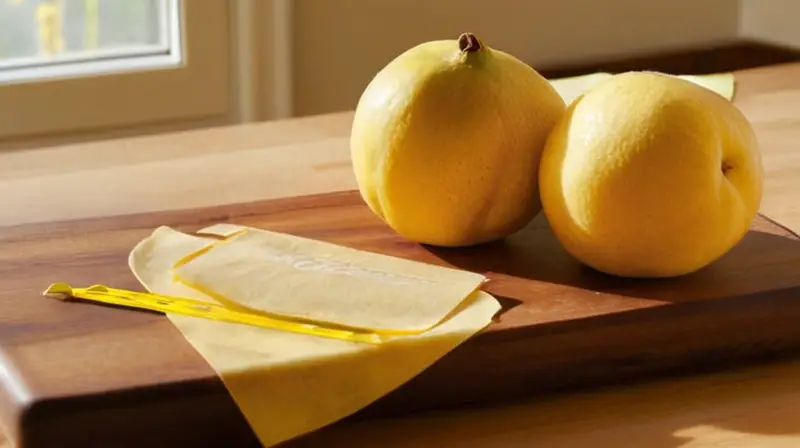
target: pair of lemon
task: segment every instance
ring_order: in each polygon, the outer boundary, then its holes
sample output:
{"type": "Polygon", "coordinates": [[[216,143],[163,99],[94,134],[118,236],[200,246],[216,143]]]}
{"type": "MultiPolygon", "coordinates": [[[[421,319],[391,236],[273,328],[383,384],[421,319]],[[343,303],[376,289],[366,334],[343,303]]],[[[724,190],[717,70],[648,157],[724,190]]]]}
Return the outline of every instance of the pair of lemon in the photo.
{"type": "Polygon", "coordinates": [[[607,77],[567,104],[554,87],[535,70],[508,53],[488,47],[470,33],[453,40],[427,42],[405,51],[377,73],[360,98],[352,127],[351,144],[352,163],[360,191],[369,208],[401,235],[416,242],[441,246],[467,246],[500,239],[521,229],[543,210],[556,237],[568,252],[585,264],[609,274],[633,277],[668,277],[694,272],[722,256],[743,238],[759,208],[762,195],[763,174],[757,142],[750,122],[728,99],[695,82],[669,75],[649,72],[630,72],[607,77]]]}

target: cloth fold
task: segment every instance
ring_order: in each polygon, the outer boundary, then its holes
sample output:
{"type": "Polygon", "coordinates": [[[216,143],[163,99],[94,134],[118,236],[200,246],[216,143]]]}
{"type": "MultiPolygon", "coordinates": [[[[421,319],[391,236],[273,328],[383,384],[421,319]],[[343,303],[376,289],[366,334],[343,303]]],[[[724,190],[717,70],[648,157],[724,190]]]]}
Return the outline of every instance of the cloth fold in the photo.
{"type": "MultiPolygon", "coordinates": [[[[271,446],[330,424],[356,412],[410,380],[460,344],[487,326],[501,307],[497,300],[485,292],[477,290],[465,298],[448,317],[430,330],[416,335],[391,337],[390,341],[377,346],[255,327],[170,314],[168,318],[216,372],[263,446],[271,446]]],[[[129,258],[130,268],[141,284],[151,292],[214,302],[212,298],[175,280],[170,269],[183,257],[216,242],[218,238],[208,236],[213,229],[205,229],[197,235],[186,234],[167,227],[160,227],[133,249],[129,258]]]]}

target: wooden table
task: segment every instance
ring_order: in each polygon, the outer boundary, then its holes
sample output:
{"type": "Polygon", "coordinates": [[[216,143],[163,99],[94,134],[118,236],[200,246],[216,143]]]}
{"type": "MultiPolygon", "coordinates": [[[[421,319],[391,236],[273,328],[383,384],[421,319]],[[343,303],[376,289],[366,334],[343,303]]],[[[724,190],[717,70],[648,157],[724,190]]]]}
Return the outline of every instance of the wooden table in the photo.
{"type": "MultiPolygon", "coordinates": [[[[203,206],[351,189],[356,188],[349,164],[348,143],[350,112],[325,116],[61,147],[0,153],[0,225],[203,206]]],[[[653,448],[724,446],[729,447],[800,447],[800,355],[797,361],[725,373],[522,403],[516,406],[389,420],[336,425],[291,444],[295,446],[318,446],[323,437],[327,446],[349,446],[354,440],[380,446],[538,446],[543,447],[646,446],[653,448]]],[[[762,145],[766,173],[766,196],[761,211],[800,233],[800,63],[737,72],[738,89],[735,102],[754,124],[762,145]]],[[[0,448],[9,447],[0,434],[0,448]]]]}

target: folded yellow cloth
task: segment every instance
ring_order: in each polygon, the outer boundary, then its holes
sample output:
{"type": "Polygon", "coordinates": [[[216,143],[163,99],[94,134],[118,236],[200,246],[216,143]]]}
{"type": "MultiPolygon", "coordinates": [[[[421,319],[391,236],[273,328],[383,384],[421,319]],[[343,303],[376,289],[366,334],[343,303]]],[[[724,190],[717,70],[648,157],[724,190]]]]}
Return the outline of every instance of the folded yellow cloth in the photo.
{"type": "Polygon", "coordinates": [[[220,301],[242,305],[258,311],[343,326],[404,334],[420,333],[434,327],[485,281],[485,276],[461,270],[445,268],[370,252],[361,251],[329,243],[258,229],[235,230],[226,225],[205,229],[206,233],[228,234],[227,238],[180,260],[173,270],[176,279],[220,301]]]}
{"type": "MultiPolygon", "coordinates": [[[[263,446],[271,446],[337,421],[361,409],[414,377],[461,343],[488,325],[500,308],[499,302],[487,293],[467,287],[465,297],[438,325],[420,334],[390,337],[389,343],[372,345],[169,314],[169,319],[217,373],[263,446]]],[[[194,236],[165,227],[158,228],[132,250],[129,259],[130,269],[146,289],[154,293],[212,301],[211,297],[178,281],[173,275],[172,268],[186,257],[218,244],[219,238],[246,229],[238,226],[224,225],[204,229],[194,236]]],[[[319,271],[305,271],[308,276],[298,275],[285,279],[274,277],[271,281],[284,283],[279,289],[285,292],[293,286],[327,288],[330,296],[349,293],[319,271]]],[[[292,246],[293,252],[318,257],[326,256],[319,248],[328,246],[297,238],[292,246]]],[[[221,277],[208,277],[216,280],[202,280],[212,288],[228,288],[229,294],[236,296],[252,287],[237,290],[221,277]]],[[[433,278],[446,269],[419,263],[416,274],[426,278],[433,278]]],[[[407,297],[399,299],[413,302],[420,299],[435,302],[438,295],[424,297],[407,297]]],[[[463,272],[462,285],[479,280],[472,274],[463,272]]],[[[264,231],[260,242],[273,241],[272,247],[283,247],[264,231]]],[[[373,284],[371,290],[378,295],[395,287],[381,288],[373,284]]],[[[407,261],[399,260],[397,272],[407,272],[407,261]]],[[[245,259],[257,249],[242,249],[245,259]]],[[[359,255],[367,262],[371,254],[364,252],[359,255]]],[[[445,285],[440,292],[446,294],[453,289],[445,285]]],[[[415,312],[406,312],[406,318],[411,321],[415,312]]],[[[283,294],[287,301],[297,297],[283,294]]],[[[432,316],[427,309],[419,315],[432,316]]]]}
{"type": "MultiPolygon", "coordinates": [[[[590,74],[572,77],[554,79],[550,81],[551,83],[559,93],[568,105],[572,102],[585,91],[598,83],[613,75],[605,72],[598,72],[590,74]]],[[[735,76],[731,73],[716,73],[718,74],[698,75],[672,75],[695,83],[716,92],[727,99],[732,100],[734,96],[735,84],[735,76]]]]}

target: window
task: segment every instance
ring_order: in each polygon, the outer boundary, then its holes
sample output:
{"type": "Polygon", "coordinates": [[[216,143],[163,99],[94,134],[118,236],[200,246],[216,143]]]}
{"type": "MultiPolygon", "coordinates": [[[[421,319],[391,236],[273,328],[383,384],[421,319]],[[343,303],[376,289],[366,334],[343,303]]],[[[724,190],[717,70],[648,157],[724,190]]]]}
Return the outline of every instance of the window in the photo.
{"type": "Polygon", "coordinates": [[[99,129],[120,128],[175,121],[222,119],[230,114],[231,101],[229,49],[230,45],[228,0],[0,0],[0,140],[12,140],[31,136],[54,135],[99,129]]]}
{"type": "Polygon", "coordinates": [[[6,3],[0,3],[0,83],[50,77],[97,73],[146,67],[173,66],[180,62],[180,40],[177,5],[175,1],[155,0],[104,0],[101,9],[99,0],[64,0],[58,1],[10,0],[6,3]]]}

